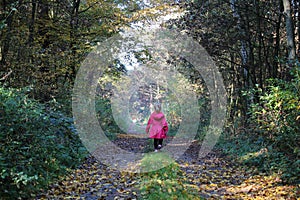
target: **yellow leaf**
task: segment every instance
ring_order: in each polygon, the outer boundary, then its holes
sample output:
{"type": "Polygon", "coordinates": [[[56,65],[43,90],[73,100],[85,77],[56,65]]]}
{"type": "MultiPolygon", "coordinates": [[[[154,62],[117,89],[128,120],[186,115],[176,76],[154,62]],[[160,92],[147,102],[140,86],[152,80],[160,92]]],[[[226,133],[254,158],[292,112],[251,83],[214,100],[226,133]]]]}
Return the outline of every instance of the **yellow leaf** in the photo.
{"type": "Polygon", "coordinates": [[[211,187],[217,187],[217,184],[212,184],[214,183],[210,184],[211,187]]]}

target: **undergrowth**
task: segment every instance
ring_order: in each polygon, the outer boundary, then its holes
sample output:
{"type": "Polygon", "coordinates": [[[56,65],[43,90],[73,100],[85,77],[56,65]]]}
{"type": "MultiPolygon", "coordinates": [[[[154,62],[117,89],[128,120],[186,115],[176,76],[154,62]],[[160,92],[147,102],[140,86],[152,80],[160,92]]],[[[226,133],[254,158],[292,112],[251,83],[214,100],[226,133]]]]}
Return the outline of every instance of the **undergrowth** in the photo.
{"type": "Polygon", "coordinates": [[[235,134],[224,134],[219,143],[226,152],[239,156],[241,161],[247,165],[255,166],[261,171],[269,173],[275,173],[281,176],[283,182],[296,184],[300,182],[300,150],[299,146],[300,140],[300,63],[296,62],[294,67],[291,71],[291,80],[273,79],[268,80],[268,84],[263,91],[259,86],[244,93],[245,97],[250,100],[257,96],[257,100],[252,103],[248,111],[247,129],[243,133],[235,134]]]}
{"type": "Polygon", "coordinates": [[[46,188],[49,184],[65,174],[69,169],[77,166],[88,153],[81,143],[74,127],[73,120],[62,113],[32,99],[28,97],[26,89],[8,89],[0,87],[0,159],[0,195],[2,199],[26,199],[34,197],[36,193],[42,189],[46,188]]]}
{"type": "Polygon", "coordinates": [[[221,135],[220,139],[217,145],[217,147],[222,149],[227,154],[237,158],[240,162],[243,165],[247,168],[254,168],[257,173],[263,172],[271,175],[275,174],[280,176],[283,183],[294,184],[299,184],[300,176],[299,160],[296,160],[288,156],[284,153],[272,148],[273,147],[267,144],[265,139],[249,132],[249,133],[244,132],[237,135],[233,135],[228,133],[221,135]]]}

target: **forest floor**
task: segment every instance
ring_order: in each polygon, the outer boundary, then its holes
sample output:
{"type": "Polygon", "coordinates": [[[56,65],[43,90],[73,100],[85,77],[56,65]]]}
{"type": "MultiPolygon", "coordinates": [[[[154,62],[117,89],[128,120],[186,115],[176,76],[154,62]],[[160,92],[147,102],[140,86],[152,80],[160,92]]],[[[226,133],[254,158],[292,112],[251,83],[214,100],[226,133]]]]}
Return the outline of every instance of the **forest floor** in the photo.
{"type": "MultiPolygon", "coordinates": [[[[204,158],[198,159],[198,152],[201,144],[195,141],[190,146],[186,152],[176,161],[183,173],[185,183],[195,188],[200,197],[204,199],[295,199],[300,199],[300,194],[299,185],[284,185],[279,176],[269,176],[252,168],[242,167],[236,160],[236,159],[224,154],[219,150],[215,149],[204,158]]],[[[126,172],[121,172],[103,164],[90,155],[83,164],[59,182],[50,186],[49,190],[40,195],[37,199],[85,199],[92,200],[105,199],[109,200],[124,199],[140,199],[140,192],[139,187],[141,180],[138,174],[126,172]]],[[[113,141],[120,147],[135,152],[139,152],[146,148],[151,149],[149,139],[121,135],[113,141]]],[[[169,137],[166,143],[172,139],[169,137]]]]}

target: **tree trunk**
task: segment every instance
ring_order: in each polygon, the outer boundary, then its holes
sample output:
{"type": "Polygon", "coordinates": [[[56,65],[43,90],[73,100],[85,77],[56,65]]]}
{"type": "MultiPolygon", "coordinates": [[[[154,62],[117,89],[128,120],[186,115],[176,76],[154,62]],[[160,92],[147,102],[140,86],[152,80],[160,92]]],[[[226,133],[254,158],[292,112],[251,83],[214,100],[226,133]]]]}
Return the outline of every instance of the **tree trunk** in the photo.
{"type": "Polygon", "coordinates": [[[291,11],[291,7],[290,0],[283,0],[284,11],[286,22],[286,30],[287,40],[288,54],[288,58],[291,62],[291,60],[295,60],[296,56],[296,52],[294,38],[294,32],[292,16],[291,11]]]}
{"type": "MultiPolygon", "coordinates": [[[[274,58],[279,58],[280,48],[280,33],[282,21],[283,14],[282,16],[283,10],[283,5],[281,2],[279,5],[279,14],[278,19],[276,23],[276,28],[275,45],[274,54],[274,58]]],[[[273,68],[271,72],[271,76],[275,78],[279,78],[278,75],[278,68],[279,66],[278,59],[273,59],[273,68]]]]}
{"type": "MultiPolygon", "coordinates": [[[[259,82],[261,89],[263,89],[264,82],[263,79],[264,81],[265,72],[263,68],[264,68],[264,66],[262,60],[263,52],[262,54],[263,40],[261,26],[261,20],[260,13],[261,13],[259,5],[259,1],[255,1],[256,19],[256,24],[258,43],[258,52],[257,54],[258,58],[256,62],[256,66],[258,66],[259,70],[258,76],[259,82]]],[[[256,73],[254,70],[254,74],[256,73]]]]}
{"type": "Polygon", "coordinates": [[[39,1],[38,12],[38,20],[40,21],[39,25],[39,29],[38,32],[40,37],[41,35],[41,38],[45,37],[45,38],[42,43],[42,47],[44,50],[48,48],[50,44],[50,41],[48,36],[47,35],[48,31],[49,31],[47,26],[50,20],[49,15],[49,5],[47,0],[41,0],[39,1]]]}
{"type": "Polygon", "coordinates": [[[240,70],[238,70],[240,75],[238,79],[240,80],[240,84],[237,85],[238,89],[239,95],[237,99],[236,106],[239,106],[239,109],[240,113],[236,113],[242,118],[242,123],[246,123],[246,118],[248,107],[250,103],[247,98],[247,97],[242,96],[241,91],[245,89],[249,89],[251,86],[251,76],[249,67],[253,67],[255,66],[250,66],[248,65],[249,59],[249,53],[247,50],[248,46],[246,45],[251,43],[244,38],[247,38],[247,34],[245,28],[245,23],[239,13],[236,6],[236,0],[230,0],[231,9],[233,13],[233,17],[237,19],[237,29],[238,27],[240,37],[241,37],[240,41],[241,47],[240,45],[241,63],[240,70]]]}
{"type": "Polygon", "coordinates": [[[31,18],[29,25],[29,30],[28,45],[30,46],[34,40],[34,32],[35,22],[36,8],[37,4],[34,0],[32,3],[32,7],[31,18]]]}
{"type": "Polygon", "coordinates": [[[72,59],[70,63],[70,71],[67,71],[65,76],[65,80],[68,79],[72,82],[75,78],[76,74],[76,38],[77,40],[76,34],[78,27],[78,19],[80,3],[80,0],[73,0],[73,7],[72,5],[70,16],[71,14],[70,21],[70,47],[69,47],[72,53],[72,55],[71,53],[72,59]]]}
{"type": "Polygon", "coordinates": [[[12,11],[6,19],[7,29],[4,40],[3,41],[3,45],[1,53],[2,54],[1,57],[2,58],[1,61],[1,65],[4,66],[6,65],[6,58],[9,51],[10,44],[11,38],[11,33],[13,29],[13,24],[12,26],[13,20],[13,16],[14,18],[15,11],[12,11]]]}
{"type": "Polygon", "coordinates": [[[295,54],[299,54],[300,52],[300,1],[298,1],[296,2],[297,12],[296,14],[297,18],[297,36],[298,46],[296,51],[297,53],[295,54]]]}

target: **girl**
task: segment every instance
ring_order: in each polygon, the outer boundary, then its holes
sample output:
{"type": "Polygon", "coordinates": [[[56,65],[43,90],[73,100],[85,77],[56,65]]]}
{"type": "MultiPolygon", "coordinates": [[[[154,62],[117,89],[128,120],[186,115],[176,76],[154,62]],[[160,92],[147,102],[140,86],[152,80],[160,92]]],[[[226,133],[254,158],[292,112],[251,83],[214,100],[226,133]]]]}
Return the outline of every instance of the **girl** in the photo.
{"type": "Polygon", "coordinates": [[[154,106],[155,111],[150,115],[147,125],[146,129],[146,133],[149,134],[149,137],[154,139],[154,146],[155,152],[162,148],[162,143],[164,138],[165,140],[167,133],[168,129],[168,125],[166,119],[164,115],[161,111],[161,104],[159,103],[155,103],[154,106]]]}

